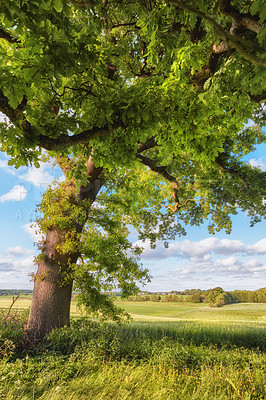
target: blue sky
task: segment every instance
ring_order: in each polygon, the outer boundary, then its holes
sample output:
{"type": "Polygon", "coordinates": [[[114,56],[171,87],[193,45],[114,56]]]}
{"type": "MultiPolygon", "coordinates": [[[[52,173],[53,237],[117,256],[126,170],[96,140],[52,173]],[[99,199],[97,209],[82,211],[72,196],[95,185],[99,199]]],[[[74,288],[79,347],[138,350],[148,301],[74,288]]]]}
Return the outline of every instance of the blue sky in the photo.
{"type": "MultiPolygon", "coordinates": [[[[222,232],[215,235],[209,236],[206,225],[197,228],[187,227],[187,235],[171,243],[166,250],[160,242],[155,250],[151,250],[148,243],[141,243],[144,248],[142,259],[143,265],[149,269],[153,279],[145,288],[146,290],[159,291],[182,290],[188,288],[198,288],[205,289],[221,285],[225,290],[242,289],[254,290],[266,286],[266,220],[252,228],[249,227],[249,221],[245,214],[239,214],[233,218],[233,230],[229,236],[222,232]]],[[[48,164],[42,163],[39,169],[32,167],[23,167],[17,170],[7,165],[7,159],[4,154],[0,152],[0,222],[1,230],[0,253],[0,289],[16,288],[21,289],[32,289],[33,285],[28,274],[35,271],[34,258],[38,251],[33,243],[36,236],[31,224],[35,219],[36,204],[40,203],[41,195],[45,189],[55,178],[62,175],[61,171],[48,164]]],[[[256,152],[250,154],[247,160],[253,165],[266,171],[266,145],[260,145],[256,152]]]]}

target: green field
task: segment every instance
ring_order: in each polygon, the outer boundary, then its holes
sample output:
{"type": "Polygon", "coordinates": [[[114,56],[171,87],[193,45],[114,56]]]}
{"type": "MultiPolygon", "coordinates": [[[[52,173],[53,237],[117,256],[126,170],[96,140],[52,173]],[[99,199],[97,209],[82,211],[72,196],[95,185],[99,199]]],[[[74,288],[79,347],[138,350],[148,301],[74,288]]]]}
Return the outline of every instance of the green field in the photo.
{"type": "MultiPolygon", "coordinates": [[[[12,348],[12,340],[7,342],[0,330],[0,400],[106,400],[184,400],[264,400],[266,396],[266,304],[233,304],[218,308],[211,308],[205,304],[178,303],[128,302],[118,300],[116,304],[124,308],[133,318],[133,322],[120,324],[101,322],[84,317],[78,318],[80,314],[75,301],[71,304],[71,314],[73,318],[71,327],[52,332],[46,342],[31,350],[17,347],[12,348]]],[[[31,299],[20,297],[14,305],[14,311],[19,312],[29,308],[31,299]]],[[[12,297],[2,298],[0,300],[0,311],[5,313],[12,301],[12,297]]]]}
{"type": "Polygon", "coordinates": [[[207,321],[212,322],[245,323],[254,323],[266,326],[266,303],[240,303],[227,305],[219,308],[212,308],[204,303],[164,303],[142,302],[135,302],[117,301],[116,304],[124,308],[132,316],[134,320],[165,321],[181,320],[205,322],[207,321]]]}
{"type": "MultiPolygon", "coordinates": [[[[205,303],[192,303],[184,302],[180,303],[162,302],[135,302],[116,300],[115,304],[128,312],[135,321],[152,321],[156,322],[171,321],[188,321],[218,323],[239,323],[266,326],[266,303],[241,303],[231,304],[218,308],[211,308],[205,303]]],[[[18,311],[22,310],[29,309],[31,301],[30,297],[20,297],[14,304],[13,309],[18,311]]],[[[12,302],[12,296],[2,296],[0,299],[0,310],[4,310],[8,308],[12,302]]],[[[76,300],[71,302],[71,317],[83,316],[82,310],[78,309],[76,300]]]]}

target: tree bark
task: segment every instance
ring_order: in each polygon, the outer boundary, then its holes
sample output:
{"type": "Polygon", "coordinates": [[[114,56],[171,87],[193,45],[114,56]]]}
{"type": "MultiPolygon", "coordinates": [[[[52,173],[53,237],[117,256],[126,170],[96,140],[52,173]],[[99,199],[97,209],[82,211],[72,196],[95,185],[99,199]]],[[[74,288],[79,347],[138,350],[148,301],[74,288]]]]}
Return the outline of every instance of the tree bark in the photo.
{"type": "Polygon", "coordinates": [[[59,234],[56,229],[46,233],[46,238],[45,243],[42,249],[42,260],[39,262],[37,272],[34,281],[34,288],[27,329],[27,334],[33,339],[41,339],[53,329],[62,327],[69,324],[70,318],[70,306],[73,282],[73,279],[69,279],[65,283],[62,276],[69,264],[69,262],[76,263],[77,259],[77,255],[71,255],[67,258],[56,251],[56,247],[64,242],[65,233],[59,234]]]}
{"type": "MultiPolygon", "coordinates": [[[[34,280],[34,288],[29,317],[26,332],[27,336],[31,340],[44,338],[52,329],[68,326],[70,322],[70,307],[73,283],[73,277],[71,273],[71,265],[76,264],[79,255],[77,251],[65,254],[59,248],[63,245],[70,230],[62,230],[56,225],[47,230],[45,240],[42,246],[40,259],[38,262],[38,268],[34,280]]],[[[95,168],[94,164],[91,158],[86,163],[87,168],[88,182],[86,187],[82,186],[79,191],[75,190],[75,194],[73,197],[73,191],[76,187],[74,180],[68,182],[64,184],[64,190],[67,196],[69,191],[68,201],[74,204],[81,200],[89,200],[91,205],[95,200],[97,195],[102,185],[102,181],[99,177],[103,168],[95,168]]],[[[88,217],[88,212],[87,217],[76,223],[74,228],[77,235],[82,232],[88,217]]],[[[67,169],[64,164],[63,171],[67,169]]]]}

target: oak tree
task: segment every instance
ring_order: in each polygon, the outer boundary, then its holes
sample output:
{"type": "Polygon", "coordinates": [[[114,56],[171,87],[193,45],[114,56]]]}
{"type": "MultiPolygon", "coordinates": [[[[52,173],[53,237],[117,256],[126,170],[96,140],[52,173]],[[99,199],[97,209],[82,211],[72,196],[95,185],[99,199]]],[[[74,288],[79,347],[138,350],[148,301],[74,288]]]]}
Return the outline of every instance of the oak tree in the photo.
{"type": "Polygon", "coordinates": [[[157,239],[167,240],[184,233],[185,224],[197,225],[208,219],[210,234],[220,229],[231,230],[231,215],[243,210],[250,215],[252,224],[265,217],[265,173],[241,160],[257,145],[265,141],[262,128],[265,124],[266,77],[265,73],[266,59],[266,9],[263,0],[180,1],[176,0],[123,1],[93,0],[88,1],[40,0],[1,0],[0,45],[1,69],[0,92],[0,110],[8,120],[0,128],[1,149],[11,157],[10,164],[16,167],[30,163],[36,165],[43,151],[55,158],[65,174],[65,182],[47,191],[40,206],[43,216],[38,223],[46,236],[40,246],[28,331],[41,338],[53,328],[69,324],[69,312],[73,281],[78,285],[82,299],[92,309],[116,316],[116,309],[100,291],[117,285],[126,296],[136,289],[135,281],[147,278],[147,272],[138,265],[140,249],[132,247],[127,237],[129,225],[135,226],[141,239],[149,239],[153,247],[157,239]]]}

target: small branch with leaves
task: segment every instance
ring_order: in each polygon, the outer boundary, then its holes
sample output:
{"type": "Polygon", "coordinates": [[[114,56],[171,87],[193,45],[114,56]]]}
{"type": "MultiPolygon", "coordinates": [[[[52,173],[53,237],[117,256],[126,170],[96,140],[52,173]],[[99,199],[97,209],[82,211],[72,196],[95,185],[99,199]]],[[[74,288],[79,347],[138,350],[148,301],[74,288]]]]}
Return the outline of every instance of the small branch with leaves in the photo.
{"type": "Polygon", "coordinates": [[[147,157],[140,154],[136,154],[137,158],[141,161],[141,163],[149,167],[152,171],[157,173],[163,177],[165,179],[170,182],[173,190],[173,194],[172,196],[175,202],[175,207],[174,205],[175,212],[178,207],[179,203],[178,192],[178,183],[175,177],[169,174],[167,171],[165,166],[158,166],[154,161],[147,157]]]}

